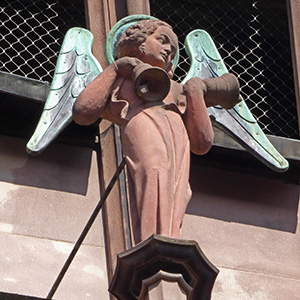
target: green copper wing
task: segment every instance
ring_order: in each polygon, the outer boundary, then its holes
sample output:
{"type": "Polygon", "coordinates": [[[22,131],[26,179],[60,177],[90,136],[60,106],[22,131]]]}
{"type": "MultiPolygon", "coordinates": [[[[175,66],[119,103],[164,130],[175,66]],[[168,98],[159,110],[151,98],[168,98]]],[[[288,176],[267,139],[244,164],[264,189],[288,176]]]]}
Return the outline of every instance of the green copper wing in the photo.
{"type": "MultiPolygon", "coordinates": [[[[261,161],[274,170],[278,172],[283,172],[287,170],[289,165],[286,159],[275,149],[261,129],[243,99],[234,108],[227,110],[218,106],[207,108],[214,126],[225,132],[261,161]]],[[[182,83],[193,77],[199,77],[203,79],[208,78],[217,77],[229,72],[228,71],[213,41],[207,32],[203,30],[194,30],[186,36],[185,44],[185,48],[191,62],[191,66],[189,71],[182,83]]]]}
{"type": "Polygon", "coordinates": [[[43,151],[58,135],[72,120],[72,108],[76,99],[83,89],[98,75],[103,71],[97,59],[92,55],[91,51],[93,40],[93,36],[91,32],[82,28],[71,28],[66,34],[59,54],[53,79],[51,85],[49,94],[46,100],[44,108],[38,124],[33,135],[27,144],[27,152],[33,154],[37,154],[43,151]]]}

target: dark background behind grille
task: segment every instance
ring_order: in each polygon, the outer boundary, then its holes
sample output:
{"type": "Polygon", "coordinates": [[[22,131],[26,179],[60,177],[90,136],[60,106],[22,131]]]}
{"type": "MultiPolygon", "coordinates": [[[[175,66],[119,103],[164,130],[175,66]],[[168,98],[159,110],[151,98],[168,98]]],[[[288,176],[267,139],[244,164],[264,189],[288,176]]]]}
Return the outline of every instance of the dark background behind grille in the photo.
{"type": "MultiPolygon", "coordinates": [[[[262,1],[246,0],[186,0],[150,0],[151,14],[170,23],[179,37],[181,50],[181,60],[175,76],[178,81],[182,80],[189,67],[189,62],[183,48],[184,37],[191,31],[198,28],[206,30],[213,38],[229,70],[238,76],[243,97],[265,133],[292,138],[299,138],[297,115],[293,81],[293,77],[286,8],[284,0],[266,0],[262,1]]],[[[0,17],[1,25],[0,70],[35,79],[51,82],[58,54],[64,35],[69,28],[76,26],[85,27],[84,4],[82,0],[47,0],[42,1],[16,0],[12,1],[0,0],[0,17]]]]}
{"type": "Polygon", "coordinates": [[[1,65],[0,70],[35,79],[51,82],[54,71],[57,58],[64,35],[69,28],[77,26],[81,27],[85,27],[84,1],[80,0],[43,0],[38,1],[20,0],[14,1],[4,0],[0,0],[1,39],[0,56],[1,65]]]}
{"type": "MultiPolygon", "coordinates": [[[[72,27],[86,27],[85,23],[84,0],[79,0],[0,0],[0,24],[1,28],[0,43],[0,71],[1,71],[34,79],[51,82],[53,76],[58,55],[64,36],[68,29],[72,27]]],[[[0,94],[0,134],[4,134],[26,138],[28,140],[33,133],[41,114],[43,108],[43,104],[37,102],[25,100],[16,96],[4,93],[0,94]]],[[[72,122],[56,140],[74,144],[94,145],[94,137],[97,131],[97,125],[85,126],[80,126],[72,122]]]]}
{"type": "Polygon", "coordinates": [[[197,1],[193,0],[181,1],[151,0],[151,14],[156,17],[168,22],[174,29],[179,38],[181,46],[181,61],[176,71],[177,79],[182,81],[189,66],[189,62],[183,49],[184,38],[191,31],[195,29],[204,29],[211,35],[229,71],[238,76],[241,86],[242,95],[251,111],[257,119],[259,124],[265,133],[285,137],[299,139],[296,103],[294,89],[293,77],[286,5],[284,0],[266,0],[262,1],[244,0],[207,0],[197,1]]]}

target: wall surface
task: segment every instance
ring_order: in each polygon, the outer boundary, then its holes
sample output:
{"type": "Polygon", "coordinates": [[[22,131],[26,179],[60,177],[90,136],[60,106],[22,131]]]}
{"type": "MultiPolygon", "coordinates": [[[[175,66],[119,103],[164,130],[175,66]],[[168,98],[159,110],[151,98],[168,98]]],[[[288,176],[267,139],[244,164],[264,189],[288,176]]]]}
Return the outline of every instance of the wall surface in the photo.
{"type": "MultiPolygon", "coordinates": [[[[191,171],[191,182],[193,196],[184,219],[183,238],[197,241],[208,258],[220,271],[214,287],[212,300],[243,300],[251,299],[259,300],[300,299],[300,242],[299,219],[299,186],[285,183],[281,181],[218,169],[193,165],[191,171]]],[[[0,272],[0,291],[42,297],[46,297],[69,253],[99,199],[99,186],[96,154],[88,148],[54,144],[39,156],[33,157],[26,154],[25,149],[26,140],[1,136],[0,141],[0,254],[1,265],[0,272]]],[[[97,299],[101,294],[101,299],[109,299],[101,215],[96,221],[56,293],[54,298],[58,300],[97,299]]]]}
{"type": "MultiPolygon", "coordinates": [[[[25,150],[26,141],[21,139],[0,136],[0,259],[1,263],[0,274],[0,291],[42,297],[46,297],[67,258],[99,199],[99,184],[96,154],[88,148],[53,144],[41,155],[33,157],[28,155],[25,150]]],[[[83,245],[76,256],[54,297],[58,300],[97,299],[101,295],[101,299],[108,299],[108,288],[101,213],[96,220],[83,245]]]]}
{"type": "Polygon", "coordinates": [[[245,300],[249,299],[258,300],[266,299],[267,300],[300,299],[300,244],[299,211],[299,186],[285,183],[281,181],[218,169],[198,166],[192,166],[191,175],[191,182],[193,193],[193,197],[188,207],[183,226],[183,238],[197,241],[207,257],[220,271],[214,287],[212,300],[245,300]]]}

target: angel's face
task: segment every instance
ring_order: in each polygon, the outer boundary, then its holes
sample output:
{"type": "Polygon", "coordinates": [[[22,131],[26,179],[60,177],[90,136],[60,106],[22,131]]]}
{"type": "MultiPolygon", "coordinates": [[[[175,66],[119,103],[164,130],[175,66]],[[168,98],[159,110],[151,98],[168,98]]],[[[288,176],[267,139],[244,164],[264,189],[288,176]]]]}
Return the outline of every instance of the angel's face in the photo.
{"type": "Polygon", "coordinates": [[[156,66],[162,68],[166,70],[170,69],[172,64],[171,60],[175,57],[177,51],[178,39],[176,35],[172,30],[172,29],[166,26],[159,26],[154,33],[147,37],[145,41],[140,45],[138,58],[142,60],[143,62],[151,64],[152,66],[156,66]]]}

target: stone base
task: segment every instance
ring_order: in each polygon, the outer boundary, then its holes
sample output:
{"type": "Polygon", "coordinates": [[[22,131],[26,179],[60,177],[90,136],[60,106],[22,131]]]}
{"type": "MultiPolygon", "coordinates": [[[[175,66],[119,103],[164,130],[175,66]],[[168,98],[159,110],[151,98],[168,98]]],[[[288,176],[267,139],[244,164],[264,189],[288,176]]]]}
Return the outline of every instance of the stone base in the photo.
{"type": "Polygon", "coordinates": [[[209,261],[205,256],[198,245],[195,241],[180,240],[157,235],[153,235],[146,240],[132,248],[118,255],[116,271],[110,286],[110,291],[118,300],[132,300],[136,299],[141,300],[181,300],[185,299],[192,300],[209,300],[211,297],[211,293],[218,271],[209,261]]]}

